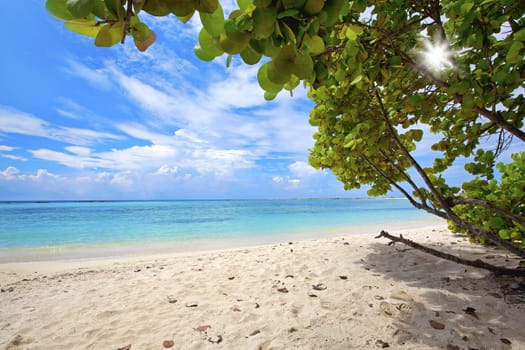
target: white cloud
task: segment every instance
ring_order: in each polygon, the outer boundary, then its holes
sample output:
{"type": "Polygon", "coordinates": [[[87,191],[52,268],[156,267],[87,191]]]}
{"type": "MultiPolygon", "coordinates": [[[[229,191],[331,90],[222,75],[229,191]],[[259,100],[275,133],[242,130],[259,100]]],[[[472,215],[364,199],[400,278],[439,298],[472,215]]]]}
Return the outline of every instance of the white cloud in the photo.
{"type": "Polygon", "coordinates": [[[173,134],[176,136],[182,138],[180,139],[185,139],[190,142],[195,143],[206,143],[206,141],[198,137],[198,135],[194,132],[183,129],[179,129],[173,134]]]}
{"type": "Polygon", "coordinates": [[[88,108],[69,98],[60,97],[56,99],[57,106],[55,109],[57,114],[71,120],[79,120],[83,121],[85,125],[95,125],[104,124],[107,119],[102,117],[88,108]]]}
{"type": "Polygon", "coordinates": [[[19,171],[16,167],[10,166],[5,169],[5,170],[0,172],[0,176],[1,176],[7,179],[12,179],[14,176],[15,175],[19,173],[19,171]]]}
{"type": "Polygon", "coordinates": [[[34,182],[37,182],[49,180],[59,180],[64,178],[52,173],[45,169],[38,169],[36,173],[33,175],[20,175],[19,178],[23,180],[28,179],[34,182]]]}
{"type": "Polygon", "coordinates": [[[288,167],[292,173],[296,176],[300,178],[311,176],[316,174],[321,173],[321,172],[315,169],[307,163],[303,161],[296,161],[296,162],[288,166],[288,167]]]}
{"type": "Polygon", "coordinates": [[[64,148],[66,149],[66,150],[74,154],[81,156],[88,156],[91,154],[92,150],[92,149],[86,147],[74,146],[69,146],[64,148]]]}
{"type": "Polygon", "coordinates": [[[10,159],[12,160],[27,161],[27,158],[20,156],[13,155],[7,154],[2,154],[1,156],[4,158],[10,159]]]}
{"type": "Polygon", "coordinates": [[[273,178],[272,176],[272,181],[277,184],[283,185],[287,185],[288,184],[294,186],[300,185],[301,181],[300,179],[280,176],[274,176],[273,178]]]}
{"type": "Polygon", "coordinates": [[[132,174],[129,172],[122,172],[120,173],[114,174],[111,179],[110,183],[116,185],[129,188],[133,186],[134,183],[130,176],[132,174]]]}
{"type": "Polygon", "coordinates": [[[274,176],[273,178],[272,176],[272,181],[276,183],[282,183],[284,180],[285,179],[281,176],[274,176]]]}
{"type": "Polygon", "coordinates": [[[167,165],[163,165],[153,174],[158,175],[168,175],[175,174],[178,172],[178,168],[176,167],[170,167],[167,165]]]}
{"type": "Polygon", "coordinates": [[[51,125],[51,124],[44,120],[19,110],[11,108],[7,106],[0,105],[0,133],[10,133],[33,136],[42,137],[75,145],[85,145],[102,142],[109,139],[114,140],[119,140],[123,137],[111,133],[93,130],[51,125]]]}
{"type": "Polygon", "coordinates": [[[66,64],[64,70],[68,73],[82,78],[86,80],[94,85],[99,88],[107,89],[111,89],[111,82],[108,78],[105,69],[87,67],[86,65],[80,63],[74,59],[66,59],[66,64]]]}
{"type": "MultiPolygon", "coordinates": [[[[295,98],[290,98],[285,91],[273,102],[266,102],[256,80],[257,66],[238,65],[240,59],[236,57],[231,68],[203,69],[182,58],[160,41],[144,54],[138,52],[127,42],[123,53],[110,62],[86,65],[79,60],[66,59],[66,67],[68,72],[101,88],[114,90],[116,103],[122,106],[122,110],[131,112],[133,122],[123,122],[120,115],[101,118],[76,102],[65,98],[59,98],[58,114],[71,119],[94,119],[105,130],[118,130],[115,134],[96,130],[71,128],[52,124],[34,116],[26,114],[27,120],[35,125],[23,131],[10,124],[11,131],[36,136],[42,136],[71,144],[59,149],[48,146],[28,151],[36,158],[56,163],[82,171],[102,170],[109,173],[116,171],[121,175],[113,183],[129,184],[134,178],[128,172],[142,176],[169,174],[196,176],[211,176],[233,179],[237,170],[257,167],[259,160],[268,158],[295,159],[304,157],[313,143],[312,134],[314,130],[307,122],[309,106],[304,89],[300,88],[295,91],[295,98]],[[125,143],[108,150],[96,145],[102,141],[127,139],[125,143]]],[[[296,184],[311,171],[298,162],[290,168],[293,179],[281,177],[283,183],[296,184]]],[[[170,19],[158,25],[178,28],[177,19],[170,19]]],[[[190,40],[190,35],[183,36],[179,40],[190,40]]],[[[196,33],[189,33],[196,43],[196,33]]],[[[236,5],[232,0],[228,8],[236,5]]]]}
{"type": "Polygon", "coordinates": [[[169,94],[156,88],[149,84],[134,77],[130,77],[113,68],[111,71],[120,87],[127,93],[130,100],[137,104],[140,108],[156,117],[161,119],[164,123],[169,124],[183,126],[188,123],[187,115],[188,109],[191,109],[189,101],[185,101],[178,96],[169,94]]]}
{"type": "Polygon", "coordinates": [[[226,70],[227,78],[212,82],[200,98],[207,98],[207,107],[213,109],[250,108],[267,104],[269,103],[264,100],[264,92],[259,86],[256,78],[258,66],[236,66],[226,70]]]}
{"type": "Polygon", "coordinates": [[[117,126],[124,132],[131,136],[156,143],[173,144],[173,139],[167,139],[168,135],[151,131],[176,127],[175,135],[187,138],[186,143],[207,142],[210,149],[249,149],[254,156],[263,157],[271,152],[305,154],[313,144],[312,136],[314,129],[308,125],[308,112],[311,102],[307,102],[305,90],[301,88],[296,89],[294,98],[290,98],[285,91],[272,103],[266,102],[256,80],[257,66],[238,65],[230,68],[214,69],[211,76],[200,74],[204,88],[196,88],[195,75],[190,79],[182,75],[166,81],[163,77],[170,73],[171,67],[149,69],[152,60],[162,63],[171,51],[161,50],[160,57],[154,55],[147,59],[143,56],[133,57],[122,64],[107,63],[101,69],[105,71],[107,79],[114,82],[120,92],[148,116],[141,125],[122,124],[117,126]],[[135,64],[140,61],[140,70],[135,64]]]}
{"type": "Polygon", "coordinates": [[[237,169],[251,168],[255,165],[254,157],[248,151],[231,149],[218,149],[211,147],[201,147],[199,143],[179,143],[174,136],[168,144],[153,144],[145,146],[134,146],[122,149],[114,149],[109,151],[95,152],[88,148],[80,147],[66,147],[67,153],[48,149],[38,149],[29,151],[35,158],[55,162],[71,168],[84,169],[102,169],[122,171],[140,171],[149,172],[153,170],[158,172],[165,164],[172,164],[172,169],[182,168],[204,174],[212,173],[218,176],[227,176],[237,169]]]}
{"type": "MultiPolygon", "coordinates": [[[[7,154],[1,153],[0,154],[1,157],[13,160],[24,161],[28,160],[27,159],[21,156],[11,154],[7,154]]],[[[4,145],[0,145],[0,152],[10,152],[15,150],[18,148],[9,146],[4,145]]]]}
{"type": "Polygon", "coordinates": [[[29,150],[33,157],[44,160],[51,161],[64,165],[71,168],[94,168],[103,167],[104,163],[102,160],[98,160],[94,158],[86,157],[81,157],[77,155],[61,152],[56,151],[48,149],[39,149],[37,150],[29,150]]]}

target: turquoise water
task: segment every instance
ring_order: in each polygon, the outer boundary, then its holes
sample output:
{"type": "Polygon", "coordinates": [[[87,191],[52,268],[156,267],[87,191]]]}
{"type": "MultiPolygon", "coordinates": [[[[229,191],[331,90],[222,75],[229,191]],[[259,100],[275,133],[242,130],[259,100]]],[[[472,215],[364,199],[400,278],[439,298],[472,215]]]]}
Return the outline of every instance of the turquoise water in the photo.
{"type": "Polygon", "coordinates": [[[91,247],[108,245],[170,244],[211,240],[230,240],[241,239],[245,242],[268,241],[279,237],[283,238],[304,232],[316,232],[321,238],[324,234],[350,227],[384,224],[387,229],[391,223],[427,220],[431,216],[415,209],[404,199],[364,199],[360,200],[224,200],[202,201],[132,201],[88,202],[10,202],[0,203],[0,253],[8,251],[52,247],[91,247]]]}

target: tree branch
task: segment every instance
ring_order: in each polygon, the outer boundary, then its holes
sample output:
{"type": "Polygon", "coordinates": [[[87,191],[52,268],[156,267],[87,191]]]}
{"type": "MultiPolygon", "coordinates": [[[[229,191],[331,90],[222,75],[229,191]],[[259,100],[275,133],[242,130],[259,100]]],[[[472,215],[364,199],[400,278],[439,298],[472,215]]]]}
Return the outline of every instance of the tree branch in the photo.
{"type": "Polygon", "coordinates": [[[450,207],[437,191],[433,184],[419,164],[411,155],[409,151],[406,148],[401,142],[397,136],[393,127],[390,122],[387,112],[383,104],[382,99],[377,88],[375,90],[375,94],[382,113],[382,116],[388,128],[389,133],[392,139],[397,146],[400,150],[410,161],[427,186],[430,190],[434,198],[446,212],[450,215],[454,215],[450,207]]]}
{"type": "Polygon", "coordinates": [[[127,3],[126,16],[125,16],[123,33],[121,41],[121,44],[124,44],[125,40],[126,37],[130,29],[130,21],[133,14],[133,7],[132,9],[133,4],[133,0],[128,0],[127,3]]]}
{"type": "Polygon", "coordinates": [[[482,206],[488,209],[498,213],[506,217],[507,218],[517,222],[520,224],[525,226],[525,218],[521,216],[515,214],[503,208],[499,207],[488,201],[480,199],[472,198],[453,198],[448,201],[453,205],[458,205],[462,204],[473,205],[477,205],[482,206]]]}
{"type": "Polygon", "coordinates": [[[430,207],[425,203],[419,203],[403,188],[399,185],[391,178],[380,169],[365,156],[363,156],[364,160],[381,176],[402,193],[409,201],[414,207],[427,211],[427,212],[447,220],[448,217],[447,214],[435,209],[430,207]]]}
{"type": "Polygon", "coordinates": [[[387,126],[392,139],[401,152],[408,158],[431,192],[436,201],[445,212],[444,218],[452,221],[458,226],[467,230],[473,234],[482,237],[488,241],[498,246],[500,246],[521,257],[525,257],[525,250],[502,238],[463,220],[454,213],[447,202],[439,193],[429,178],[416,160],[411,156],[410,152],[406,149],[397,136],[393,127],[390,122],[387,112],[382,102],[378,89],[376,87],[375,92],[382,114],[382,116],[387,126]]]}
{"type": "Polygon", "coordinates": [[[399,167],[399,165],[394,162],[393,162],[386,156],[382,150],[378,150],[383,157],[385,161],[387,161],[394,167],[413,189],[418,195],[422,202],[422,204],[426,206],[426,199],[420,189],[413,181],[410,177],[404,170],[399,167]]]}
{"type": "MultiPolygon", "coordinates": [[[[525,142],[525,133],[504,119],[499,112],[493,112],[481,107],[475,106],[471,109],[476,113],[483,116],[504,129],[521,140],[525,142]]],[[[451,85],[437,78],[424,66],[415,62],[404,52],[396,51],[402,58],[404,62],[420,73],[438,87],[445,89],[449,89],[451,85]]],[[[463,102],[463,96],[458,94],[451,95],[455,101],[459,103],[463,102]]]]}
{"type": "Polygon", "coordinates": [[[382,231],[379,235],[375,237],[376,239],[384,237],[394,242],[400,242],[416,249],[435,256],[444,259],[460,264],[484,269],[500,275],[521,276],[525,276],[525,269],[515,268],[517,269],[511,269],[492,265],[478,259],[476,260],[470,260],[461,258],[457,256],[433,249],[433,248],[426,247],[408,239],[406,239],[401,235],[398,237],[391,235],[387,231],[382,231]]]}

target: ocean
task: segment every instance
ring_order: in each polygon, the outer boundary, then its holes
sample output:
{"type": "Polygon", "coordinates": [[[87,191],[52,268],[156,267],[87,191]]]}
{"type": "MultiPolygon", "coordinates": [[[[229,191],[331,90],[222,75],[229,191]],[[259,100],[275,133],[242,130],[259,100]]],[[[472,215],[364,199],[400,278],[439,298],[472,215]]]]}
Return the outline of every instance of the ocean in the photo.
{"type": "Polygon", "coordinates": [[[0,202],[0,261],[9,261],[29,257],[40,258],[114,255],[124,252],[149,251],[184,251],[233,247],[280,242],[300,238],[324,238],[351,232],[378,233],[382,228],[417,226],[435,220],[433,216],[412,207],[408,201],[403,199],[306,199],[302,200],[199,200],[177,201],[118,201],[44,202],[0,202]]]}

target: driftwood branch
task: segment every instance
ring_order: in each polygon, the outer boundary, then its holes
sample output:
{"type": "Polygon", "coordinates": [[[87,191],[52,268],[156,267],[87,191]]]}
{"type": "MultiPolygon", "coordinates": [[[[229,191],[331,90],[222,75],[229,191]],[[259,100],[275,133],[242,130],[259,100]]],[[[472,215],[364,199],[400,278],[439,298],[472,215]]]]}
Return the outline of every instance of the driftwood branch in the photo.
{"type": "Polygon", "coordinates": [[[500,275],[519,276],[525,276],[525,269],[511,269],[492,265],[478,259],[476,260],[470,260],[461,258],[457,256],[440,251],[424,246],[405,238],[401,235],[398,237],[394,236],[383,230],[376,238],[386,238],[392,241],[390,244],[394,242],[400,242],[416,249],[435,256],[441,258],[460,264],[484,269],[500,275]]]}

